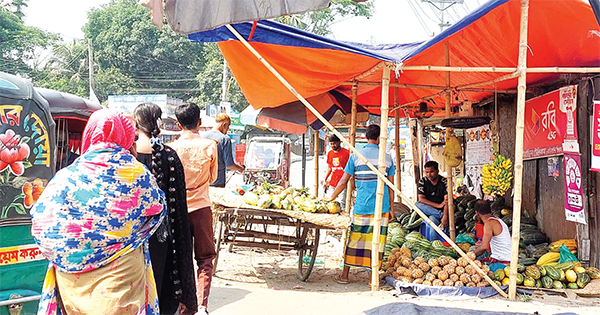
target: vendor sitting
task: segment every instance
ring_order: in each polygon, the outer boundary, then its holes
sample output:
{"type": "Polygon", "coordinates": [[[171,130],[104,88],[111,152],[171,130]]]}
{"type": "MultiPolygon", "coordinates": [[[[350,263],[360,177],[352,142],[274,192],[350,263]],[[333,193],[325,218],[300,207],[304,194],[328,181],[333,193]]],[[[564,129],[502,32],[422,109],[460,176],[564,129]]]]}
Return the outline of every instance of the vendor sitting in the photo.
{"type": "MultiPolygon", "coordinates": [[[[428,161],[425,165],[424,171],[425,173],[425,177],[421,178],[418,184],[418,200],[415,205],[436,225],[442,224],[444,228],[448,226],[447,186],[447,179],[439,175],[439,167],[437,162],[433,161],[428,161]]],[[[430,229],[429,235],[425,235],[429,241],[437,239],[437,231],[430,229]]]]}
{"type": "Polygon", "coordinates": [[[489,202],[485,200],[480,200],[475,203],[474,208],[478,218],[484,225],[483,237],[481,242],[474,251],[477,256],[480,256],[489,250],[491,253],[490,257],[482,260],[491,264],[496,263],[509,264],[511,256],[511,238],[508,226],[506,224],[503,220],[495,217],[491,214],[491,208],[489,202]]]}

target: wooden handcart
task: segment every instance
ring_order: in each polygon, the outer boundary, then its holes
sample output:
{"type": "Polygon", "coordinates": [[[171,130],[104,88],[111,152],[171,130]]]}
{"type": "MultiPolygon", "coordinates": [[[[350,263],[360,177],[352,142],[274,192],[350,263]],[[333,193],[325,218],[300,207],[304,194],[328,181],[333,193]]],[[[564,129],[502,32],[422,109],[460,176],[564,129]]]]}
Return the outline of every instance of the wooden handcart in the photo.
{"type": "Polygon", "coordinates": [[[298,278],[304,282],[308,279],[314,266],[317,255],[321,229],[346,229],[350,223],[349,218],[341,215],[320,214],[297,211],[291,211],[259,208],[248,205],[230,195],[224,198],[211,191],[211,199],[213,203],[213,215],[216,221],[215,233],[216,249],[217,256],[214,261],[214,270],[218,264],[219,252],[222,244],[229,244],[228,251],[232,251],[234,246],[253,247],[285,251],[296,251],[298,256],[298,278]]]}

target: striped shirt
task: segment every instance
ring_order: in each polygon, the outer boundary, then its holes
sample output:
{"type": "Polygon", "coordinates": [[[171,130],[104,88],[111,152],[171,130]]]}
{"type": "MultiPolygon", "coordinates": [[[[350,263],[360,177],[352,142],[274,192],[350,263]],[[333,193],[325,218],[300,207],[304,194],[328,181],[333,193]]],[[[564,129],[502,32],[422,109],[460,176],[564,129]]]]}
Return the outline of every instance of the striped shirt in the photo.
{"type": "MultiPolygon", "coordinates": [[[[354,209],[354,214],[359,215],[369,215],[374,214],[377,184],[377,175],[364,163],[355,154],[351,154],[350,158],[344,170],[348,175],[355,175],[355,179],[357,194],[354,209]]],[[[377,168],[378,166],[379,147],[375,144],[367,144],[360,152],[367,160],[377,168]]],[[[386,154],[386,177],[395,175],[395,167],[389,154],[386,154]]],[[[384,189],[383,208],[382,214],[390,212],[389,195],[388,188],[384,189]]]]}

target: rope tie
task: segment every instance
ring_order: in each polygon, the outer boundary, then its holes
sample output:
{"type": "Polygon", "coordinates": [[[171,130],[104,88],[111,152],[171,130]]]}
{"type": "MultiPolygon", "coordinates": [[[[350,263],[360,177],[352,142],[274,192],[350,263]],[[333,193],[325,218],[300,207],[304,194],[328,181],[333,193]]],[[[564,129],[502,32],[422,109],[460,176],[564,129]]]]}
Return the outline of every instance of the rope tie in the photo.
{"type": "Polygon", "coordinates": [[[533,57],[534,55],[534,54],[531,48],[528,44],[527,42],[522,42],[518,45],[521,47],[523,46],[527,47],[530,52],[533,57]]]}

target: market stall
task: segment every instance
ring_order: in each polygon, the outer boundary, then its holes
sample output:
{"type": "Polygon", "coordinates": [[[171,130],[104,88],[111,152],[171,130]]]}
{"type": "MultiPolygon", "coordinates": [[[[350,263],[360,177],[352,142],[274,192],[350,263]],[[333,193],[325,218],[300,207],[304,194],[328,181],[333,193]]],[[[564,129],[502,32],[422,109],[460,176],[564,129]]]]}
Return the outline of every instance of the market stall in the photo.
{"type": "MultiPolygon", "coordinates": [[[[515,298],[517,276],[518,243],[520,239],[523,161],[523,142],[526,84],[555,81],[561,73],[597,73],[600,69],[591,67],[598,65],[599,38],[589,35],[591,31],[598,32],[598,25],[588,4],[576,0],[556,2],[538,1],[497,0],[489,2],[430,41],[409,45],[393,45],[374,47],[358,44],[339,43],[270,22],[229,25],[211,31],[189,35],[191,40],[218,41],[221,49],[249,102],[256,107],[275,107],[298,99],[333,132],[338,133],[306,99],[335,89],[375,114],[381,114],[381,124],[386,125],[390,110],[400,117],[399,109],[405,107],[404,116],[417,104],[424,101],[429,102],[433,110],[445,108],[445,116],[449,116],[452,97],[479,101],[498,93],[517,94],[517,109],[514,174],[515,179],[513,205],[513,256],[510,273],[510,297],[515,298]],[[403,93],[391,99],[390,87],[402,89],[403,93]],[[396,81],[390,82],[390,71],[396,72],[396,81]],[[578,23],[554,23],[577,19],[578,23]],[[536,53],[527,57],[528,48],[536,53]],[[263,80],[252,80],[258,73],[263,80]],[[529,15],[530,6],[534,15],[529,15]],[[388,106],[391,100],[395,106],[388,106]],[[312,70],[318,69],[318,75],[312,70]]],[[[444,240],[488,282],[504,295],[504,291],[446,235],[442,233],[444,240]]],[[[388,184],[426,222],[431,223],[395,185],[387,180],[382,173],[369,163],[369,167],[379,176],[379,192],[388,184]]],[[[365,159],[346,140],[342,139],[360,159],[365,159]]],[[[374,269],[379,265],[376,255],[372,259],[374,269]]],[[[380,149],[380,161],[385,157],[385,150],[380,149]]],[[[377,278],[373,277],[373,288],[377,289],[377,278]]],[[[376,227],[373,240],[378,239],[376,227]]],[[[443,232],[433,227],[439,233],[443,232]]]]}
{"type": "Polygon", "coordinates": [[[242,189],[235,193],[225,188],[210,188],[210,195],[213,206],[213,213],[217,218],[217,228],[215,233],[217,256],[214,261],[215,269],[218,262],[218,254],[222,243],[229,244],[229,252],[235,246],[255,247],[287,251],[294,250],[298,252],[298,278],[303,281],[307,280],[311,273],[317,256],[320,234],[321,229],[346,229],[350,223],[349,217],[338,215],[341,210],[338,202],[324,203],[315,201],[313,197],[309,196],[307,190],[293,189],[285,189],[279,186],[265,184],[256,187],[246,186],[247,192],[242,189]]]}

